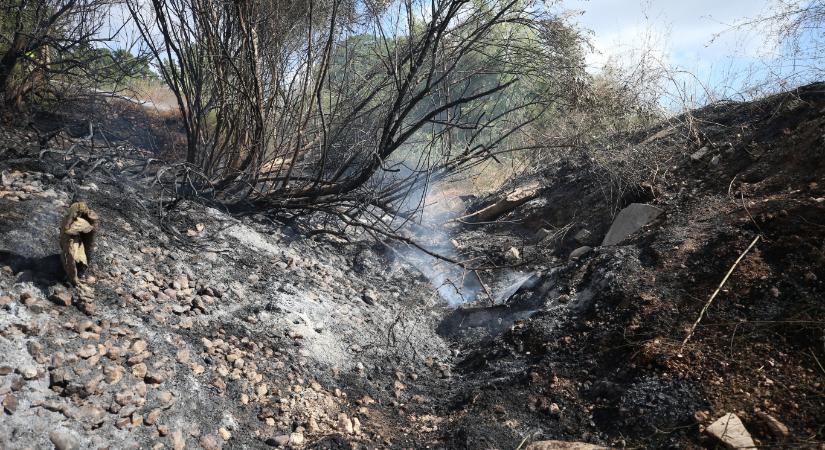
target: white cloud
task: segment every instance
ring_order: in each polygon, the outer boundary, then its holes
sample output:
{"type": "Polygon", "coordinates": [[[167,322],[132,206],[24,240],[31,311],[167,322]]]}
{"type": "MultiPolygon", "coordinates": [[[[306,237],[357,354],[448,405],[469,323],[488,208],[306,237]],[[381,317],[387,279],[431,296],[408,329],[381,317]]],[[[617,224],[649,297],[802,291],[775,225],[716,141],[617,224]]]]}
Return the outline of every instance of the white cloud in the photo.
{"type": "Polygon", "coordinates": [[[642,48],[647,44],[659,55],[680,66],[689,66],[723,59],[733,54],[744,57],[758,57],[763,55],[766,46],[765,38],[752,31],[730,29],[732,25],[745,19],[757,17],[772,4],[772,0],[570,0],[562,4],[564,8],[584,11],[578,18],[578,24],[593,31],[593,43],[599,53],[592,55],[588,63],[598,66],[610,55],[621,54],[629,50],[642,48]]]}
{"type": "Polygon", "coordinates": [[[589,71],[598,72],[608,61],[632,76],[633,69],[643,67],[648,69],[667,68],[670,76],[649,82],[658,83],[654,90],[660,103],[668,109],[675,109],[688,104],[695,106],[721,98],[735,98],[762,79],[768,78],[775,47],[769,33],[755,27],[734,27],[745,21],[767,15],[777,0],[565,0],[560,7],[564,10],[582,12],[573,17],[580,27],[592,31],[590,42],[596,50],[587,57],[589,71]]]}

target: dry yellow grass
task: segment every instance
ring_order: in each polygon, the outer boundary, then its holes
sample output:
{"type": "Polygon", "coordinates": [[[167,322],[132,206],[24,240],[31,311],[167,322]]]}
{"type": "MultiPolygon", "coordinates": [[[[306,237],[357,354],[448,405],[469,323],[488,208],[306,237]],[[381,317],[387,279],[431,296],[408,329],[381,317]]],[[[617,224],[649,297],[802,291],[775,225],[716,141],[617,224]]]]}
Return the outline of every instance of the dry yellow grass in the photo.
{"type": "Polygon", "coordinates": [[[126,88],[125,94],[142,104],[146,110],[156,113],[159,118],[166,118],[178,115],[177,108],[178,108],[177,101],[172,91],[163,83],[157,80],[132,80],[126,88]]]}

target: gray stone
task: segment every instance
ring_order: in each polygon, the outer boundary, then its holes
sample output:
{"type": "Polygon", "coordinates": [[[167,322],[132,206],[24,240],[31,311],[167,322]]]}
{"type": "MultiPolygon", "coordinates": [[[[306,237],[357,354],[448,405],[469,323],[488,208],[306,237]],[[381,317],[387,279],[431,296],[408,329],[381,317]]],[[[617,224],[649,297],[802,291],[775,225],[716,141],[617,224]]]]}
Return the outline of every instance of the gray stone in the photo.
{"type": "Polygon", "coordinates": [[[160,371],[154,370],[146,373],[145,377],[145,382],[152,384],[160,384],[164,382],[166,378],[165,374],[160,371]]]}
{"type": "Polygon", "coordinates": [[[28,380],[36,378],[38,374],[37,370],[35,367],[28,365],[23,365],[25,366],[18,367],[17,370],[18,373],[28,380]]]}
{"type": "Polygon", "coordinates": [[[585,245],[591,244],[592,238],[592,234],[590,230],[582,228],[573,235],[573,239],[580,244],[585,245]]]}
{"type": "Polygon", "coordinates": [[[177,429],[172,432],[171,440],[172,448],[175,450],[183,450],[186,446],[185,439],[181,430],[177,429]]]}
{"type": "Polygon", "coordinates": [[[280,436],[276,436],[273,438],[267,439],[267,444],[271,446],[285,446],[289,444],[290,440],[290,435],[278,435],[280,436]]]}
{"type": "Polygon", "coordinates": [[[521,260],[521,256],[519,251],[516,247],[511,247],[505,254],[505,259],[508,263],[513,264],[517,263],[521,260]]]}
{"type": "Polygon", "coordinates": [[[353,424],[350,418],[344,413],[339,413],[338,418],[338,430],[343,432],[347,434],[354,434],[353,424]]]}
{"type": "Polygon", "coordinates": [[[61,430],[54,430],[49,433],[49,438],[54,445],[57,450],[76,450],[80,448],[80,446],[76,438],[67,431],[61,430]]]}
{"type": "Polygon", "coordinates": [[[569,258],[572,260],[578,259],[588,253],[592,251],[592,247],[587,246],[583,246],[576,249],[570,253],[569,258]]]}
{"type": "Polygon", "coordinates": [[[691,155],[691,159],[695,161],[701,160],[708,153],[710,149],[706,146],[701,148],[697,151],[691,155]]]}
{"type": "Polygon", "coordinates": [[[289,444],[296,446],[302,446],[305,441],[304,434],[299,432],[295,432],[290,434],[289,444]]]}
{"type": "Polygon", "coordinates": [[[664,211],[648,204],[633,203],[620,211],[610,228],[602,243],[603,246],[616,245],[661,215],[664,211]]]}
{"type": "Polygon", "coordinates": [[[790,437],[790,431],[786,425],[774,417],[768,414],[761,411],[757,411],[756,414],[763,422],[773,436],[778,439],[785,439],[790,437]]]}
{"type": "Polygon", "coordinates": [[[201,436],[199,443],[202,449],[207,450],[220,450],[222,446],[215,436],[211,434],[201,436]]]}
{"type": "Polygon", "coordinates": [[[538,241],[542,241],[549,236],[553,234],[553,232],[552,231],[545,228],[540,228],[536,233],[535,237],[538,241]]]}
{"type": "Polygon", "coordinates": [[[70,292],[65,288],[61,286],[56,286],[49,288],[50,292],[49,299],[56,304],[63,306],[70,306],[72,303],[72,296],[70,292]]]}
{"type": "Polygon", "coordinates": [[[754,448],[755,444],[751,436],[738,416],[732,413],[728,413],[723,416],[706,428],[706,432],[717,439],[727,447],[731,449],[754,448]]]}
{"type": "Polygon", "coordinates": [[[1,403],[3,407],[7,413],[12,414],[17,410],[18,405],[18,401],[16,397],[11,394],[7,394],[1,403]]]}
{"type": "Polygon", "coordinates": [[[377,303],[378,299],[378,296],[376,292],[370,290],[366,290],[362,295],[362,300],[367,304],[371,306],[373,306],[377,303]]]}

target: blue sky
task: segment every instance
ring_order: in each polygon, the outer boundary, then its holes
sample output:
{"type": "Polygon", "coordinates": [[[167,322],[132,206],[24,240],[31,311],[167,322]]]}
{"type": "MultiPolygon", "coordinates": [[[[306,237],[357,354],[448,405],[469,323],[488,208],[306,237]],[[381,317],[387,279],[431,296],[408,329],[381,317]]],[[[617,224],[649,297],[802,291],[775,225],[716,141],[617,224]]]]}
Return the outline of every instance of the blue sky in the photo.
{"type": "Polygon", "coordinates": [[[644,48],[669,67],[685,70],[696,76],[681,75],[681,81],[695,92],[702,91],[701,85],[710,86],[722,96],[736,97],[736,93],[766,75],[767,67],[774,62],[775,43],[763,29],[732,29],[734,24],[769,13],[775,5],[775,0],[566,0],[561,3],[561,9],[577,11],[572,20],[593,33],[590,37],[596,51],[589,56],[587,61],[591,72],[595,72],[612,57],[619,64],[636,62],[639,49],[644,48]]]}
{"type": "MultiPolygon", "coordinates": [[[[639,50],[643,49],[664,67],[680,70],[675,77],[682,95],[686,92],[694,104],[674,106],[696,106],[709,100],[724,98],[743,99],[748,97],[747,89],[768,79],[777,67],[777,47],[764,28],[736,28],[735,24],[772,13],[779,0],[559,0],[554,9],[571,14],[570,19],[584,29],[591,30],[590,41],[595,51],[589,54],[587,61],[590,72],[595,73],[608,61],[631,66],[639,60],[639,50]],[[710,88],[714,95],[706,96],[706,88],[710,88]]],[[[122,41],[130,40],[121,36],[122,41]]]]}

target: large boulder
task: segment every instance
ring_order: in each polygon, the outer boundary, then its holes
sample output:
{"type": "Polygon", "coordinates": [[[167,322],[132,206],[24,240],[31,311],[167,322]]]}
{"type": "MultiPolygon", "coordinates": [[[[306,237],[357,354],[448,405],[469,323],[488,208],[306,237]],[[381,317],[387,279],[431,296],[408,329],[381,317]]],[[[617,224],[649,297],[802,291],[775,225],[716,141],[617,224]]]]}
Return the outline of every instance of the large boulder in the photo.
{"type": "Polygon", "coordinates": [[[717,439],[728,448],[733,449],[754,448],[755,444],[751,436],[738,416],[732,413],[728,413],[721,417],[706,428],[706,432],[717,439]]]}
{"type": "Polygon", "coordinates": [[[650,205],[638,203],[634,203],[621,210],[615,219],[604,239],[602,243],[603,246],[615,245],[621,242],[629,236],[651,222],[662,214],[663,210],[650,205]]]}

